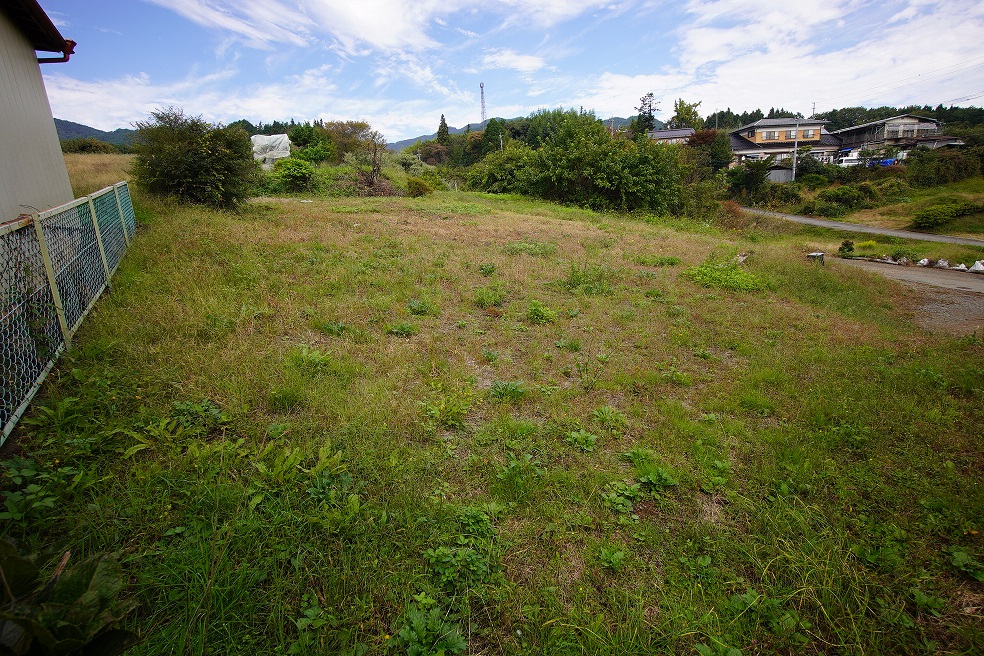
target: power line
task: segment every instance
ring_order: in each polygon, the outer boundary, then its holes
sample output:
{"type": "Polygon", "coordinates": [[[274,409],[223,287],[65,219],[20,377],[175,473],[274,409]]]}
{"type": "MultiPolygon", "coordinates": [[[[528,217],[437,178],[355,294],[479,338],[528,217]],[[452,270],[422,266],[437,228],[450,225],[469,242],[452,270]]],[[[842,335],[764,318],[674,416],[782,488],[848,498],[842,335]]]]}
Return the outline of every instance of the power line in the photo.
{"type": "MultiPolygon", "coordinates": [[[[883,93],[907,86],[907,81],[921,78],[924,80],[930,80],[948,76],[966,70],[978,67],[981,63],[976,64],[926,77],[927,73],[932,73],[935,71],[930,71],[905,78],[873,86],[866,87],[863,91],[854,92],[831,98],[825,99],[824,104],[829,104],[841,99],[854,97],[869,94],[873,91],[881,89],[878,93],[883,93]],[[886,89],[882,89],[887,86],[891,88],[886,89]]],[[[982,56],[935,70],[941,71],[984,59],[984,56],[982,56]]]]}
{"type": "Polygon", "coordinates": [[[954,99],[945,101],[939,104],[945,105],[974,99],[979,97],[984,96],[984,91],[980,91],[969,95],[954,99]]]}

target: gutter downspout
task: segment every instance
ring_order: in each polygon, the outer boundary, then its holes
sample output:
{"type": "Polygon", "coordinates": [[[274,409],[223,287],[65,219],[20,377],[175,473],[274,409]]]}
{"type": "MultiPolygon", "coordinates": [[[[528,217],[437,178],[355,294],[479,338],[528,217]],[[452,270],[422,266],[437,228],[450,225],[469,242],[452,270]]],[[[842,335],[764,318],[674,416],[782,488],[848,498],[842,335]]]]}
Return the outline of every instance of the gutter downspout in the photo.
{"type": "Polygon", "coordinates": [[[64,47],[62,51],[63,57],[43,58],[37,58],[38,64],[53,63],[63,63],[68,62],[71,55],[74,54],[74,50],[77,43],[67,38],[64,43],[64,47]]]}

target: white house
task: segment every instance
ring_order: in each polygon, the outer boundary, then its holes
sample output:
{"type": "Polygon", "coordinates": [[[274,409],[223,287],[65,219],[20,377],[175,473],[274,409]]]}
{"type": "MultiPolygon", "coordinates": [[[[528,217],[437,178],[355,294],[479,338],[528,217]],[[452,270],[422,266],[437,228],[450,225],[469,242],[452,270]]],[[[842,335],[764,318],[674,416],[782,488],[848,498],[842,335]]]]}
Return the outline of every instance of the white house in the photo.
{"type": "Polygon", "coordinates": [[[20,215],[57,206],[74,199],[40,69],[40,64],[68,61],[76,43],[63,38],[36,0],[3,0],[0,4],[0,155],[0,224],[15,219],[20,215]],[[61,57],[38,57],[37,52],[61,53],[61,57]]]}

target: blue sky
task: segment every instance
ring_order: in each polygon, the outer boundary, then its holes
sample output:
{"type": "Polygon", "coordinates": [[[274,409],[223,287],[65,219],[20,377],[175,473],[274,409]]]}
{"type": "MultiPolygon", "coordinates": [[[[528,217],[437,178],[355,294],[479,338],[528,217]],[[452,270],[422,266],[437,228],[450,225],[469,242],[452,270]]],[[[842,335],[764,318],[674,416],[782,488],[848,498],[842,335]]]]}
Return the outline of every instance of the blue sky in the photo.
{"type": "Polygon", "coordinates": [[[585,107],[603,118],[633,115],[642,95],[651,91],[660,102],[657,118],[669,118],[675,98],[701,102],[701,114],[730,107],[734,112],[782,106],[806,114],[852,105],[984,104],[984,3],[974,0],[719,0],[703,2],[648,0],[97,0],[39,0],[65,37],[79,42],[71,62],[42,67],[54,116],[105,130],[131,126],[157,108],[173,105],[214,122],[295,120],[367,120],[391,142],[435,131],[442,113],[452,127],[480,121],[479,83],[484,81],[488,116],[515,117],[543,108],[585,107]]]}

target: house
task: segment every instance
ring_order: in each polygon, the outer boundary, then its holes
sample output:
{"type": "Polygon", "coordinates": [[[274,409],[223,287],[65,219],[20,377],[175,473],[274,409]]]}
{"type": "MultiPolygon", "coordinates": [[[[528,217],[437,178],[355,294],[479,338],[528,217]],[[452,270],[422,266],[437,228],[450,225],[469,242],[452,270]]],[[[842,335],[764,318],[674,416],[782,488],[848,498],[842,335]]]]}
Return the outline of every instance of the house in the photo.
{"type": "Polygon", "coordinates": [[[652,140],[662,143],[673,144],[685,144],[696,131],[692,128],[681,128],[679,129],[671,129],[655,130],[647,132],[647,137],[652,140]]]}
{"type": "Polygon", "coordinates": [[[841,140],[842,163],[856,161],[861,150],[875,151],[885,149],[897,151],[903,158],[906,152],[918,146],[925,146],[933,149],[948,146],[961,146],[965,143],[958,138],[944,135],[941,128],[942,123],[936,119],[910,114],[901,115],[838,130],[831,133],[841,140]]]}
{"type": "Polygon", "coordinates": [[[729,132],[732,149],[737,162],[765,158],[771,155],[775,156],[777,163],[782,162],[791,166],[794,151],[798,151],[801,155],[806,152],[823,162],[832,162],[841,147],[840,139],[826,131],[824,125],[828,122],[820,119],[790,118],[759,119],[760,120],[729,132]]]}
{"type": "Polygon", "coordinates": [[[74,50],[75,42],[63,38],[36,0],[4,0],[0,5],[0,114],[4,118],[0,124],[0,208],[0,224],[15,219],[21,214],[58,206],[74,199],[40,69],[40,63],[66,62],[74,50]],[[60,57],[38,57],[36,51],[60,53],[60,57]]]}

